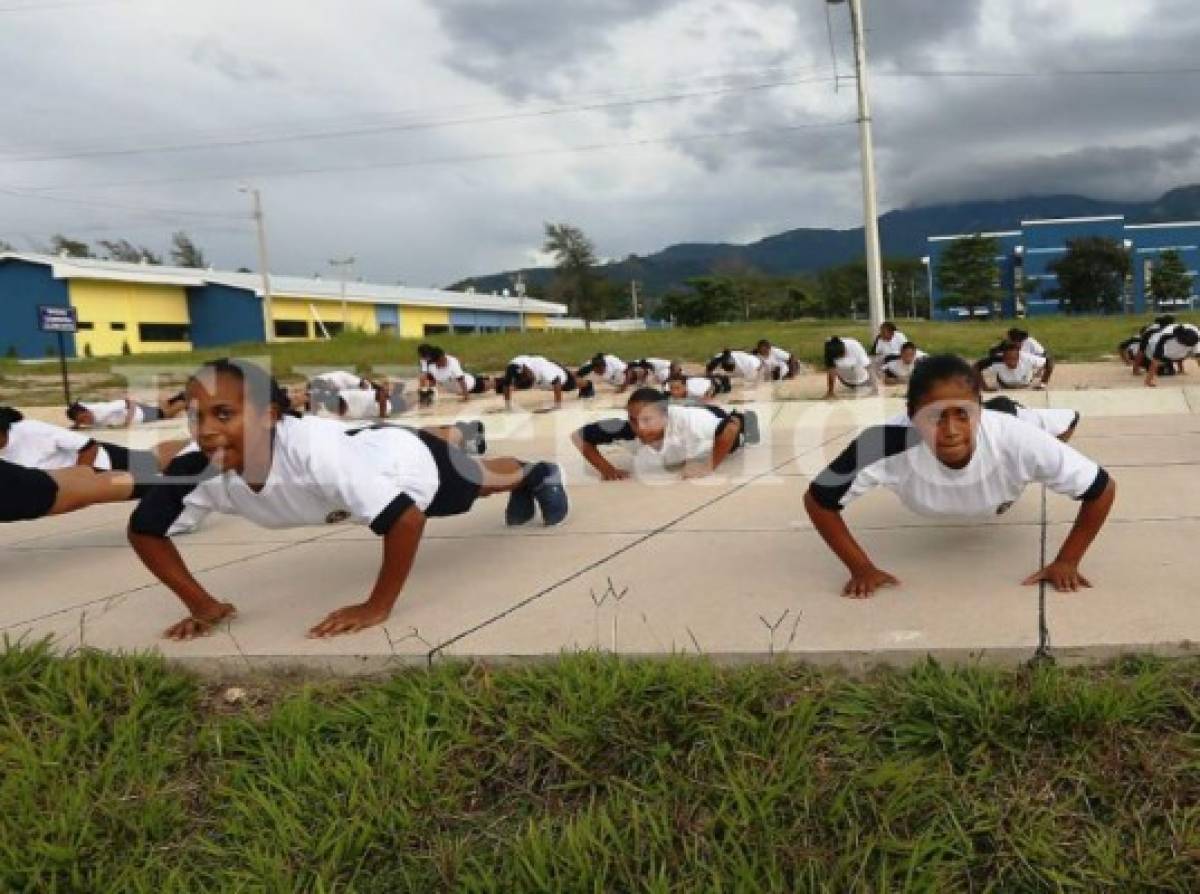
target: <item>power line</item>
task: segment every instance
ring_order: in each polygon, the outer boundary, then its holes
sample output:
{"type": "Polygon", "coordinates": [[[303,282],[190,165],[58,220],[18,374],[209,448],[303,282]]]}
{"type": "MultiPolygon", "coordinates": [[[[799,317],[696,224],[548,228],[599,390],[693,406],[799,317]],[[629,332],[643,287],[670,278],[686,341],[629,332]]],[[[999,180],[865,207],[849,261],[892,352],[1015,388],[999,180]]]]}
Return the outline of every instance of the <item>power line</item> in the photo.
{"type": "MultiPolygon", "coordinates": [[[[1137,69],[1101,68],[1089,69],[1052,69],[1019,71],[1013,70],[906,70],[872,71],[872,77],[919,78],[1034,78],[1057,77],[1100,77],[1119,76],[1140,77],[1200,75],[1200,67],[1164,67],[1137,69]]],[[[852,80],[852,76],[840,76],[840,80],[852,80]]]]}
{"type": "Polygon", "coordinates": [[[63,0],[63,2],[39,2],[27,4],[0,6],[0,13],[15,13],[32,12],[36,13],[81,7],[120,5],[129,5],[131,0],[63,0]]]}
{"type": "Polygon", "coordinates": [[[21,198],[111,209],[123,210],[172,216],[184,216],[217,219],[243,219],[245,215],[217,212],[206,212],[189,209],[165,208],[148,206],[130,205],[98,200],[90,200],[56,196],[41,193],[24,191],[16,188],[0,186],[0,194],[21,198]]]}
{"type": "Polygon", "coordinates": [[[386,169],[398,169],[534,157],[542,157],[656,145],[671,145],[758,135],[765,133],[786,132],[856,126],[857,120],[815,122],[657,138],[650,138],[544,149],[429,158],[404,161],[310,167],[281,171],[266,171],[232,174],[214,174],[129,181],[113,181],[95,184],[75,184],[63,187],[55,186],[25,187],[29,190],[46,190],[119,187],[176,183],[254,179],[276,179],[289,177],[386,169]]]}
{"type": "Polygon", "coordinates": [[[625,108],[765,90],[810,83],[826,83],[834,80],[833,75],[807,78],[795,78],[632,99],[562,106],[553,108],[470,117],[451,118],[431,121],[382,124],[374,126],[273,136],[162,145],[153,147],[131,147],[37,156],[31,156],[0,160],[7,164],[173,153],[212,149],[241,148],[282,143],[309,142],[401,132],[549,117],[564,114],[625,108]]]}

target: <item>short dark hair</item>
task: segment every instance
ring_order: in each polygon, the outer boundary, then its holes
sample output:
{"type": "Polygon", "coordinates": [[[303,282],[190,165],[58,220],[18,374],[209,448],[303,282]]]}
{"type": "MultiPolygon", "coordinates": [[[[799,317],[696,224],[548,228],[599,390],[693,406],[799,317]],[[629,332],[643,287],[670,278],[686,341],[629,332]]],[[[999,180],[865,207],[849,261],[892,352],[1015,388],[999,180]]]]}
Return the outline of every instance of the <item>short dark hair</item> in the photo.
{"type": "Polygon", "coordinates": [[[759,351],[765,348],[771,348],[771,342],[765,338],[759,340],[756,345],[756,351],[759,351]]]}
{"type": "Polygon", "coordinates": [[[889,320],[884,320],[880,325],[881,330],[885,329],[889,329],[894,332],[897,331],[897,327],[895,323],[889,320]]]}
{"type": "Polygon", "coordinates": [[[1193,328],[1187,328],[1180,326],[1175,331],[1174,336],[1178,342],[1186,346],[1193,347],[1200,343],[1200,332],[1193,328]]]}
{"type": "Polygon", "coordinates": [[[14,408],[6,406],[0,406],[0,433],[8,433],[12,425],[21,422],[24,418],[23,414],[14,408]]]}
{"type": "Polygon", "coordinates": [[[1029,337],[1028,332],[1019,328],[1013,327],[1008,330],[1006,337],[1009,342],[1019,342],[1023,341],[1029,337]]]}
{"type": "Polygon", "coordinates": [[[953,379],[960,378],[969,383],[978,401],[980,395],[978,381],[970,364],[959,356],[951,354],[940,354],[927,357],[915,367],[909,382],[906,397],[907,412],[911,418],[924,396],[938,383],[953,379]]]}
{"type": "Polygon", "coordinates": [[[72,403],[65,409],[65,415],[72,421],[76,421],[78,416],[87,409],[81,403],[77,401],[72,403]]]}
{"type": "Polygon", "coordinates": [[[837,359],[843,356],[846,352],[845,343],[839,338],[835,336],[828,339],[824,344],[824,362],[826,367],[832,367],[837,359]]]}
{"type": "Polygon", "coordinates": [[[1154,318],[1154,323],[1163,326],[1171,325],[1175,323],[1177,318],[1172,314],[1164,314],[1154,318]]]}
{"type": "Polygon", "coordinates": [[[445,351],[439,347],[431,347],[429,352],[428,359],[435,362],[445,356],[445,351]]]}
{"type": "Polygon", "coordinates": [[[427,343],[420,343],[416,350],[419,358],[424,359],[429,358],[434,350],[433,346],[427,343]]]}
{"type": "Polygon", "coordinates": [[[656,388],[650,387],[638,387],[630,396],[627,402],[627,408],[641,404],[645,404],[659,406],[665,410],[668,400],[668,396],[663,392],[656,388]]]}
{"type": "Polygon", "coordinates": [[[275,378],[259,365],[250,361],[225,357],[204,362],[189,378],[188,384],[199,381],[199,376],[206,371],[216,374],[230,375],[242,382],[249,400],[260,408],[274,407],[282,414],[298,416],[292,407],[290,398],[275,378]]]}
{"type": "Polygon", "coordinates": [[[901,350],[902,352],[911,349],[916,350],[917,347],[915,343],[911,341],[907,341],[902,345],[901,350]]]}
{"type": "Polygon", "coordinates": [[[1011,350],[1020,350],[1021,346],[1018,341],[1008,340],[1001,343],[998,348],[999,353],[1003,354],[1011,350]]]}

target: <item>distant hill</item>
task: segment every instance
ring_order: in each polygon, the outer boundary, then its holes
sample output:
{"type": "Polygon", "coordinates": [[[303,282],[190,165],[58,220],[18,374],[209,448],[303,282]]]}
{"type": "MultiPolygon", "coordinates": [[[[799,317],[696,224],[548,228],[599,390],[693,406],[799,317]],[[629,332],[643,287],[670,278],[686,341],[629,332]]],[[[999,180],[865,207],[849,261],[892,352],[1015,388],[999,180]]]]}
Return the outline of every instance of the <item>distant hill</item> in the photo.
{"type": "MultiPolygon", "coordinates": [[[[884,255],[891,257],[917,257],[926,253],[926,238],[931,235],[1014,229],[1025,219],[1123,214],[1131,222],[1153,222],[1183,219],[1200,219],[1200,183],[1173,189],[1152,202],[1101,201],[1074,195],[1037,196],[997,201],[964,202],[890,211],[880,217],[880,232],[884,255]]],[[[727,243],[687,243],[672,245],[656,253],[607,264],[599,269],[608,278],[622,283],[637,278],[646,294],[661,294],[673,286],[681,285],[690,277],[710,274],[724,269],[751,268],[773,276],[811,273],[858,259],[863,255],[863,228],[846,230],[801,228],[774,235],[746,245],[727,243]]],[[[517,270],[472,277],[466,281],[482,291],[498,291],[510,287],[517,270]]],[[[551,268],[526,268],[521,272],[529,283],[546,286],[555,274],[551,268]]]]}

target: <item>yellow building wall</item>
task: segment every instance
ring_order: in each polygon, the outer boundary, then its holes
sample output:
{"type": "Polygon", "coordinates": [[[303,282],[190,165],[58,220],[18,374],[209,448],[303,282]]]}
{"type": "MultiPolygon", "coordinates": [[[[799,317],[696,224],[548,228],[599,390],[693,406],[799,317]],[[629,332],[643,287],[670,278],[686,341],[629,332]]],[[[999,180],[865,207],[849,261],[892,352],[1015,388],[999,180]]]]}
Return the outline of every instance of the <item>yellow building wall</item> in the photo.
{"type": "MultiPolygon", "coordinates": [[[[317,323],[318,318],[326,324],[341,324],[344,320],[341,300],[318,299],[274,298],[272,302],[272,315],[274,320],[307,321],[311,339],[324,337],[317,323]]],[[[374,304],[346,303],[346,328],[350,331],[360,330],[371,334],[379,331],[374,304]]],[[[280,341],[296,341],[304,339],[279,337],[280,341]]]]}
{"type": "Polygon", "coordinates": [[[442,308],[418,307],[400,305],[399,309],[400,319],[400,335],[404,338],[424,338],[426,325],[450,325],[450,309],[442,308]]]}
{"type": "Polygon", "coordinates": [[[545,330],[548,326],[547,318],[546,314],[539,314],[529,313],[525,315],[526,328],[533,330],[545,330]]]}
{"type": "Polygon", "coordinates": [[[93,356],[120,355],[127,343],[131,353],[186,351],[192,348],[190,341],[158,342],[143,342],[139,333],[139,323],[189,324],[190,320],[187,304],[186,290],[182,287],[112,281],[71,279],[68,283],[70,303],[77,311],[78,321],[92,325],[91,330],[82,330],[76,333],[76,353],[83,357],[89,346],[93,356]],[[113,324],[124,325],[124,330],[113,329],[113,324]]]}

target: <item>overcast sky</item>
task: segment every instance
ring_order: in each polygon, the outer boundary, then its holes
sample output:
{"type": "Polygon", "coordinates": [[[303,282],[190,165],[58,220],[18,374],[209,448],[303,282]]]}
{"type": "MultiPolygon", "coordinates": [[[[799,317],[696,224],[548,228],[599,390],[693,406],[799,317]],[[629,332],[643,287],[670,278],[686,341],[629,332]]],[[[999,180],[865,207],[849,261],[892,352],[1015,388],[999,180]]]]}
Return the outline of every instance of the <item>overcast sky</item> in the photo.
{"type": "MultiPolygon", "coordinates": [[[[856,227],[861,213],[853,81],[834,86],[825,5],[819,0],[37,0],[0,0],[0,238],[29,250],[59,231],[91,240],[126,237],[162,250],[172,229],[189,229],[217,266],[256,266],[254,238],[239,180],[259,186],[266,206],[272,266],[278,272],[332,275],[327,259],[354,254],[360,276],[427,286],[538,262],[543,220],[581,225],[605,257],[648,253],[680,241],[747,241],[799,226],[856,227]]],[[[1175,185],[1200,181],[1199,73],[1160,76],[912,77],[914,71],[1044,73],[1054,69],[1200,68],[1200,2],[1188,0],[865,0],[882,210],[949,200],[1074,191],[1098,198],[1150,198],[1175,185]]],[[[853,73],[845,5],[831,7],[837,72],[853,73]]]]}

